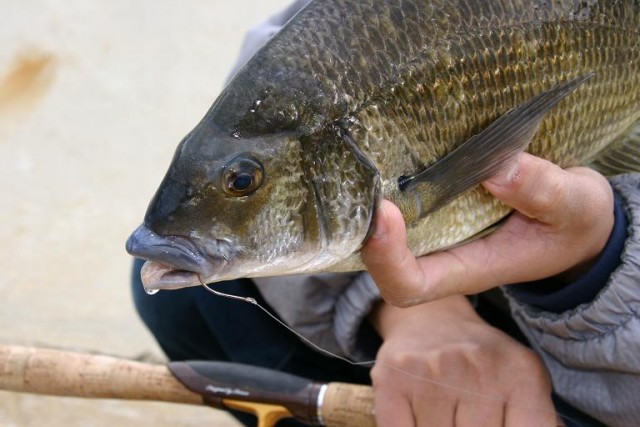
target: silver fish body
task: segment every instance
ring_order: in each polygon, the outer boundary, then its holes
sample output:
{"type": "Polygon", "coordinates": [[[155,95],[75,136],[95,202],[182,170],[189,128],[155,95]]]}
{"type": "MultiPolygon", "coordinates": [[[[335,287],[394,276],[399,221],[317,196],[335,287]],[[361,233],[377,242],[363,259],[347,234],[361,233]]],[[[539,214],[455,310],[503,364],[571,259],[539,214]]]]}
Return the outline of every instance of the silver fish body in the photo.
{"type": "Polygon", "coordinates": [[[130,236],[126,247],[131,254],[148,260],[142,273],[145,287],[169,289],[234,278],[364,269],[358,252],[369,233],[377,201],[384,197],[399,205],[409,226],[409,244],[416,255],[446,249],[486,230],[510,212],[477,185],[525,140],[529,152],[566,167],[622,157],[626,161],[613,172],[638,169],[639,160],[626,159],[640,115],[640,2],[636,0],[494,0],[315,0],[301,11],[238,72],[194,130],[181,142],[165,178],[150,205],[143,225],[130,236]],[[402,186],[407,177],[416,182],[402,186]]]}

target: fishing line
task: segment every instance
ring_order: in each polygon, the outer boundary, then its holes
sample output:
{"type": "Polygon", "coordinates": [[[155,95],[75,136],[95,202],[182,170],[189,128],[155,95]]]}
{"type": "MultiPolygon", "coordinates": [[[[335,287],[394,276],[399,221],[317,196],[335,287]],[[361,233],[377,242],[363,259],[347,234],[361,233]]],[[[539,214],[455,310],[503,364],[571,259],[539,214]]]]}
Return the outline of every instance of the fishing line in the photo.
{"type": "Polygon", "coordinates": [[[260,309],[275,321],[295,335],[297,337],[316,350],[330,357],[338,359],[355,366],[361,366],[372,367],[376,362],[375,360],[360,362],[355,362],[345,357],[336,354],[319,346],[293,329],[260,304],[253,298],[229,294],[214,290],[206,284],[199,278],[201,284],[206,290],[218,296],[240,301],[252,304],[260,309]]]}
{"type": "MultiPolygon", "coordinates": [[[[319,346],[285,323],[263,306],[254,298],[230,294],[214,290],[208,284],[204,283],[198,274],[198,279],[201,285],[209,292],[217,296],[251,304],[257,307],[280,325],[317,351],[332,358],[340,360],[353,366],[372,367],[375,365],[380,365],[417,380],[427,382],[437,386],[469,395],[485,400],[506,404],[507,400],[496,394],[490,394],[455,386],[435,380],[421,375],[415,374],[402,368],[377,360],[358,362],[332,352],[319,346]]],[[[539,408],[529,407],[518,404],[518,408],[525,410],[535,411],[539,411],[539,408]]],[[[566,415],[556,411],[555,413],[569,420],[577,421],[566,415]]],[[[558,426],[565,425],[563,423],[558,426]]]]}

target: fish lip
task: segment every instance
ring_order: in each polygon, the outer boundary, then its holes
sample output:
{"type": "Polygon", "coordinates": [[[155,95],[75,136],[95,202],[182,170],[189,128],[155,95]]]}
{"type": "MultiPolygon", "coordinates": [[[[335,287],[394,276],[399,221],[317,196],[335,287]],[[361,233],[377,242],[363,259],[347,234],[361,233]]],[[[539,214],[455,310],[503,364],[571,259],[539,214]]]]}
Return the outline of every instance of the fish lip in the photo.
{"type": "Polygon", "coordinates": [[[178,269],[187,270],[199,273],[204,273],[203,269],[205,262],[205,258],[199,249],[188,238],[181,236],[163,236],[156,233],[144,225],[140,225],[131,235],[126,243],[126,249],[128,253],[136,257],[150,261],[154,261],[178,269]]]}
{"type": "Polygon", "coordinates": [[[140,272],[142,283],[145,289],[150,290],[170,290],[201,285],[202,281],[199,273],[182,269],[178,269],[153,261],[147,260],[143,265],[140,272]]]}
{"type": "Polygon", "coordinates": [[[135,257],[146,260],[141,273],[143,284],[146,289],[178,289],[202,284],[201,277],[205,278],[217,275],[228,265],[228,250],[220,244],[209,245],[209,250],[201,250],[197,244],[187,237],[172,235],[164,236],[158,234],[143,224],[134,231],[126,242],[126,249],[128,253],[135,257]]]}

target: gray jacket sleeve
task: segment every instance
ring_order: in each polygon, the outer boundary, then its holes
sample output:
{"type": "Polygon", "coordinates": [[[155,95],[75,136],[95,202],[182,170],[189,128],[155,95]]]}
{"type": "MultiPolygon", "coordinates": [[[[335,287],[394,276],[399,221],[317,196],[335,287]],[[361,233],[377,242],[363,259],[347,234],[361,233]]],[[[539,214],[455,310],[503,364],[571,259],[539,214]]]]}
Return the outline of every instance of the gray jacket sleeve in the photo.
{"type": "Polygon", "coordinates": [[[506,290],[514,317],[534,348],[542,357],[550,372],[555,390],[561,397],[577,408],[611,426],[637,426],[640,419],[640,334],[640,174],[630,174],[612,178],[612,186],[621,197],[629,224],[628,235],[621,258],[621,263],[611,276],[607,284],[592,301],[565,312],[557,314],[543,311],[518,301],[506,290]]]}
{"type": "Polygon", "coordinates": [[[298,333],[319,347],[332,353],[358,361],[370,361],[376,356],[369,346],[360,345],[360,333],[367,316],[373,307],[380,299],[379,291],[367,272],[359,273],[331,273],[312,275],[257,278],[253,279],[263,297],[276,312],[282,320],[298,333]]]}
{"type": "Polygon", "coordinates": [[[240,53],[230,75],[231,78],[256,52],[260,48],[274,35],[283,27],[286,22],[290,19],[300,10],[312,0],[296,0],[290,6],[271,17],[266,21],[248,31],[243,42],[240,53]]]}

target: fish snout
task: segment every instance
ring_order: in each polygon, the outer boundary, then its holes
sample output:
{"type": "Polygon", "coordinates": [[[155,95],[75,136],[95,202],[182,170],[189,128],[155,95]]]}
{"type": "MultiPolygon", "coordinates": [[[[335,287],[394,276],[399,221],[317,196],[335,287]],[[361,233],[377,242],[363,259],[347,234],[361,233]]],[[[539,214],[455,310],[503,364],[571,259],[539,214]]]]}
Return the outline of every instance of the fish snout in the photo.
{"type": "Polygon", "coordinates": [[[141,225],[131,234],[126,243],[126,249],[128,253],[135,257],[147,260],[142,271],[142,280],[146,289],[176,289],[201,284],[200,276],[206,277],[211,274],[211,270],[214,268],[191,240],[182,236],[163,236],[156,233],[145,225],[141,225]]]}
{"type": "Polygon", "coordinates": [[[188,238],[180,236],[163,236],[156,233],[144,225],[140,225],[132,234],[126,242],[126,248],[129,253],[136,257],[161,263],[176,268],[200,272],[206,261],[198,249],[188,238]]]}

